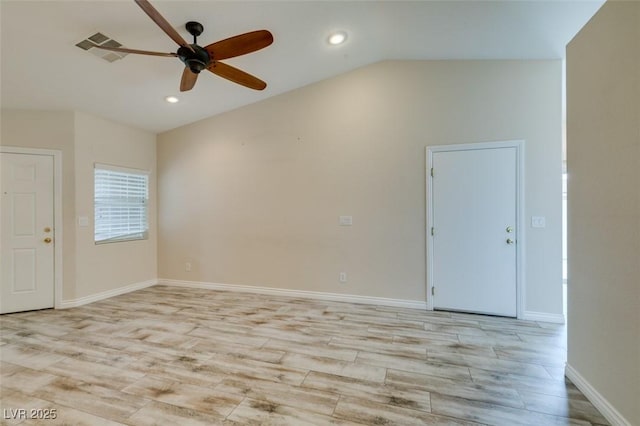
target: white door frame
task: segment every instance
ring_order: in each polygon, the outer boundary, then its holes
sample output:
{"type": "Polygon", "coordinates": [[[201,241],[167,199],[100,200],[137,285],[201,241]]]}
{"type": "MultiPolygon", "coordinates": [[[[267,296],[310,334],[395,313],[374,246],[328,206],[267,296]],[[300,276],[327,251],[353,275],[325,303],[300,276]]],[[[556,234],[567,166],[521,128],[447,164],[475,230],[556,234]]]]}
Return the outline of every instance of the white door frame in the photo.
{"type": "Polygon", "coordinates": [[[431,170],[433,166],[433,153],[439,152],[504,148],[516,148],[516,192],[516,228],[517,232],[516,257],[516,310],[518,320],[523,318],[525,303],[525,231],[524,208],[525,144],[524,140],[512,140],[508,141],[486,142],[430,146],[426,147],[426,210],[427,214],[426,241],[426,270],[427,310],[434,310],[432,291],[434,285],[433,280],[433,237],[430,230],[433,226],[433,179],[431,175],[431,170]]]}
{"type": "Polygon", "coordinates": [[[54,219],[54,283],[54,308],[58,309],[62,307],[62,298],[63,292],[62,288],[63,278],[63,263],[62,259],[63,247],[63,231],[62,208],[62,152],[58,150],[4,146],[0,146],[0,152],[5,153],[32,155],[40,155],[53,157],[54,172],[53,181],[54,219]]]}

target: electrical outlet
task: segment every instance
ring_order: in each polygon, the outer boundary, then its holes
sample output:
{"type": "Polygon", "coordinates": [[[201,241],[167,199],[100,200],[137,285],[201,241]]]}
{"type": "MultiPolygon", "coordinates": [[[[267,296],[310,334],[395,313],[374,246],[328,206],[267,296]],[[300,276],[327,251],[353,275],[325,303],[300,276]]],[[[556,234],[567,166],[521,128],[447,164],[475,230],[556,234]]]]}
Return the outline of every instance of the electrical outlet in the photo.
{"type": "Polygon", "coordinates": [[[346,283],[347,281],[347,273],[345,272],[340,272],[339,277],[339,281],[342,283],[346,283]]]}
{"type": "Polygon", "coordinates": [[[353,222],[352,216],[340,216],[339,219],[339,225],[342,226],[352,226],[353,222]]]}
{"type": "Polygon", "coordinates": [[[192,264],[190,262],[186,262],[185,265],[185,271],[190,272],[192,268],[192,264]]]}

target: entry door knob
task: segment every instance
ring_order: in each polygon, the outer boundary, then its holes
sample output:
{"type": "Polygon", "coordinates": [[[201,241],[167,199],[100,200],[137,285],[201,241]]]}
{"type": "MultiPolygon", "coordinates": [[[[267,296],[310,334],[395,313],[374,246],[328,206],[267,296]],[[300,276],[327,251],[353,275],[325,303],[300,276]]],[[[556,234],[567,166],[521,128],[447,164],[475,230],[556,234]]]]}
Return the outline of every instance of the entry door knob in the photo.
{"type": "Polygon", "coordinates": [[[506,243],[510,245],[513,244],[514,244],[514,240],[510,238],[509,237],[506,241],[506,243]]]}
{"type": "Polygon", "coordinates": [[[50,237],[46,237],[44,240],[44,242],[48,244],[52,242],[52,239],[50,237]]]}

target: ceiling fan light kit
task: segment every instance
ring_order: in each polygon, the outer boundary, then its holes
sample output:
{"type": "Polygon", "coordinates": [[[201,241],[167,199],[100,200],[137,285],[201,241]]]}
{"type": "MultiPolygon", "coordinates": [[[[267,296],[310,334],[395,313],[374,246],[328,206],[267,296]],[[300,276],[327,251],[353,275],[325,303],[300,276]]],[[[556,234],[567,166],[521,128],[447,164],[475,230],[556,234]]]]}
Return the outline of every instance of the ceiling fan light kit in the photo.
{"type": "Polygon", "coordinates": [[[239,69],[218,61],[251,53],[273,44],[273,36],[268,30],[260,30],[234,36],[202,47],[197,44],[197,38],[203,32],[204,28],[200,23],[193,21],[187,22],[185,26],[187,30],[193,37],[193,44],[189,44],[182,37],[147,0],[134,0],[137,5],[176,43],[180,46],[176,53],[169,53],[155,52],[126,48],[114,45],[94,43],[90,41],[91,45],[78,46],[86,50],[96,48],[122,54],[130,53],[155,56],[172,57],[178,57],[185,65],[180,84],[180,91],[187,91],[193,88],[200,73],[206,69],[219,76],[233,82],[255,90],[263,90],[267,86],[265,82],[239,69]]]}

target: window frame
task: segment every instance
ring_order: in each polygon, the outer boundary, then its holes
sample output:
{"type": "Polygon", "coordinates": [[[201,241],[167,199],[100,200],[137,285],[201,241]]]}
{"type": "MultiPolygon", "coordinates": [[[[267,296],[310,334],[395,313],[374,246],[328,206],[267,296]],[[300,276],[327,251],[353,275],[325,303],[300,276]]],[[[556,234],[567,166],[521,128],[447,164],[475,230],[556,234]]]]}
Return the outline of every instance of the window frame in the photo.
{"type": "MultiPolygon", "coordinates": [[[[124,167],[100,163],[94,163],[94,192],[93,196],[94,210],[94,244],[98,245],[123,242],[147,240],[149,237],[149,204],[150,182],[150,171],[124,167]],[[142,199],[142,206],[141,211],[142,215],[138,215],[139,219],[134,225],[139,225],[139,229],[135,229],[127,234],[113,235],[98,240],[99,218],[98,208],[109,208],[108,205],[101,206],[98,197],[98,172],[104,172],[111,173],[115,176],[120,175],[123,177],[133,177],[132,181],[142,178],[144,186],[143,194],[135,194],[135,189],[139,189],[139,185],[124,186],[125,190],[133,189],[134,195],[138,195],[137,197],[121,198],[117,201],[112,200],[113,203],[119,203],[121,209],[134,209],[136,200],[139,203],[142,199]]],[[[126,224],[131,226],[131,221],[126,224]]],[[[112,203],[110,208],[114,208],[112,203]]]]}

